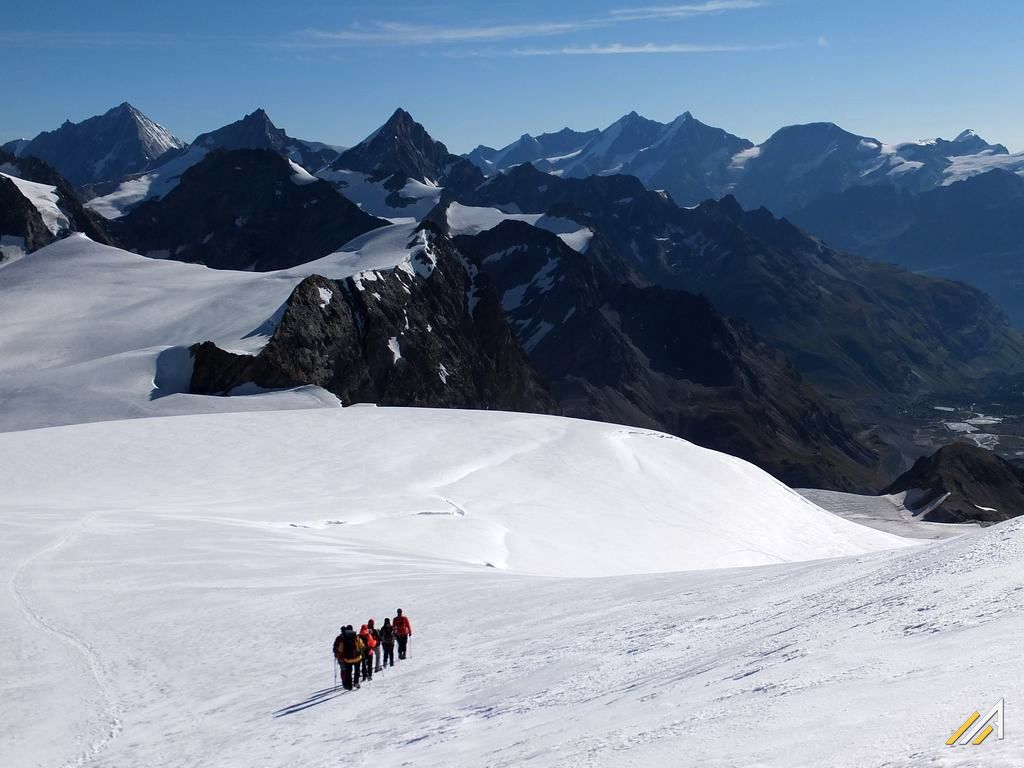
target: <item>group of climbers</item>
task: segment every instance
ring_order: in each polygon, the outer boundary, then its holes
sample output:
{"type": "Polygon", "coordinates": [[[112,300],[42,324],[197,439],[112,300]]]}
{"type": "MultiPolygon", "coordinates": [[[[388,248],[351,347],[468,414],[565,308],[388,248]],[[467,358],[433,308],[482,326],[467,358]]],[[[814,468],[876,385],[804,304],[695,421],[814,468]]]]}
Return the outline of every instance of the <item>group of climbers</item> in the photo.
{"type": "Polygon", "coordinates": [[[333,654],[341,668],[342,685],[349,690],[360,688],[360,676],[367,681],[372,680],[374,672],[379,672],[388,666],[394,667],[394,651],[397,642],[399,659],[407,658],[409,639],[412,633],[411,624],[401,609],[397,609],[395,619],[385,618],[383,626],[378,629],[372,617],[356,632],[352,625],[343,626],[333,645],[333,654]]]}

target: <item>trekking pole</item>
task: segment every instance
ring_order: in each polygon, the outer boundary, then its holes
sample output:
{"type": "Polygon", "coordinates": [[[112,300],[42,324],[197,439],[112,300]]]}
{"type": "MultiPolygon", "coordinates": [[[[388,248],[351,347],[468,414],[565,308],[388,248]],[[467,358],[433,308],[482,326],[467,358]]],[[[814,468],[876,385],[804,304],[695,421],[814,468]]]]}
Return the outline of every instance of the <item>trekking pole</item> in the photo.
{"type": "Polygon", "coordinates": [[[334,689],[338,688],[337,687],[338,665],[336,659],[332,659],[332,665],[334,673],[334,689]]]}

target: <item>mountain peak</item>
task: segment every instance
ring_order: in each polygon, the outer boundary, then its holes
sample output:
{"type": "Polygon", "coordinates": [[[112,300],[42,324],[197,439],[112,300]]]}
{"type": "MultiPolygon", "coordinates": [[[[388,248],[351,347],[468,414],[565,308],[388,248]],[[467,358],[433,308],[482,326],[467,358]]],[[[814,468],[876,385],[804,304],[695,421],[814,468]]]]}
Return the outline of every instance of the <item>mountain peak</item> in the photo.
{"type": "Polygon", "coordinates": [[[450,180],[453,169],[472,169],[470,185],[483,177],[471,162],[452,155],[444,144],[432,138],[425,128],[403,109],[399,107],[385,123],[357,145],[342,153],[331,166],[334,170],[352,170],[369,174],[374,182],[389,178],[391,183],[404,186],[405,179],[411,179],[430,184],[444,184],[446,178],[450,180]]]}
{"type": "Polygon", "coordinates": [[[948,144],[955,145],[955,153],[963,155],[970,154],[974,154],[986,151],[995,154],[1008,154],[1008,150],[1004,145],[998,144],[990,144],[971,128],[963,131],[948,144]]]}
{"type": "Polygon", "coordinates": [[[275,127],[267,112],[262,107],[258,107],[257,109],[241,118],[243,122],[252,123],[260,123],[275,127]]]}
{"type": "Polygon", "coordinates": [[[416,121],[409,112],[400,107],[396,109],[385,123],[383,127],[398,127],[396,126],[411,127],[417,125],[416,121]]]}
{"type": "Polygon", "coordinates": [[[76,123],[66,119],[57,130],[42,132],[19,150],[21,154],[33,155],[47,162],[75,186],[115,180],[143,170],[148,163],[171,149],[179,149],[186,144],[125,101],[100,115],[93,116],[76,123]]]}
{"type": "Polygon", "coordinates": [[[287,140],[285,132],[274,124],[264,109],[258,107],[256,110],[231,123],[213,131],[202,134],[192,144],[209,149],[271,149],[281,152],[287,140]]]}

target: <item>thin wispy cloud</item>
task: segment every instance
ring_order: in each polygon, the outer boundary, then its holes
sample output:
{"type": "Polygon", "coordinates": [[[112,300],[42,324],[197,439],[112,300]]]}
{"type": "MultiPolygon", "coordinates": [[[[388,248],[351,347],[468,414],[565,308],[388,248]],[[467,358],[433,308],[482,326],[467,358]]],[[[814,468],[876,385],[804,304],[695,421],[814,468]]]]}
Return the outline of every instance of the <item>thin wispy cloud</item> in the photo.
{"type": "Polygon", "coordinates": [[[521,24],[439,27],[386,22],[377,22],[369,26],[356,26],[336,31],[306,29],[290,42],[295,45],[373,44],[382,45],[397,45],[494,41],[565,34],[598,26],[597,22],[585,20],[566,22],[542,22],[521,24]]]}
{"type": "Polygon", "coordinates": [[[618,21],[633,21],[663,18],[681,18],[724,13],[731,11],[754,9],[764,7],[770,4],[767,0],[710,0],[706,2],[614,9],[608,13],[618,21]]]}
{"type": "Polygon", "coordinates": [[[731,44],[657,44],[653,43],[639,44],[626,44],[614,43],[605,45],[571,46],[547,48],[513,49],[507,53],[514,56],[598,55],[651,54],[689,54],[776,50],[789,46],[783,44],[759,45],[731,44]]]}
{"type": "Polygon", "coordinates": [[[424,25],[382,21],[353,25],[335,30],[310,28],[296,33],[281,43],[288,47],[323,47],[369,45],[387,46],[394,45],[420,45],[492,42],[562,35],[646,20],[694,17],[763,7],[770,4],[767,0],[706,0],[706,2],[613,9],[602,16],[554,21],[536,21],[506,24],[454,25],[424,25]]]}

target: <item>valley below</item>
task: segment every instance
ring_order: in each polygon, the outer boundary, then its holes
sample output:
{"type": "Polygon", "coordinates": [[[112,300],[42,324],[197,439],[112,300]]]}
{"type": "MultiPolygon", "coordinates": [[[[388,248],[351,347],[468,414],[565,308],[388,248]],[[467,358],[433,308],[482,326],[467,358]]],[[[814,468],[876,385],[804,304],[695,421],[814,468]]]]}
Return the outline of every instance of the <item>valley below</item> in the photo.
{"type": "Polygon", "coordinates": [[[890,472],[902,464],[904,468],[918,457],[931,454],[943,445],[959,441],[988,450],[1015,464],[1024,465],[1024,407],[1020,402],[996,401],[958,401],[952,398],[936,398],[926,397],[910,403],[889,398],[879,398],[862,405],[862,412],[874,423],[873,432],[900,453],[901,459],[890,459],[890,472]]]}

